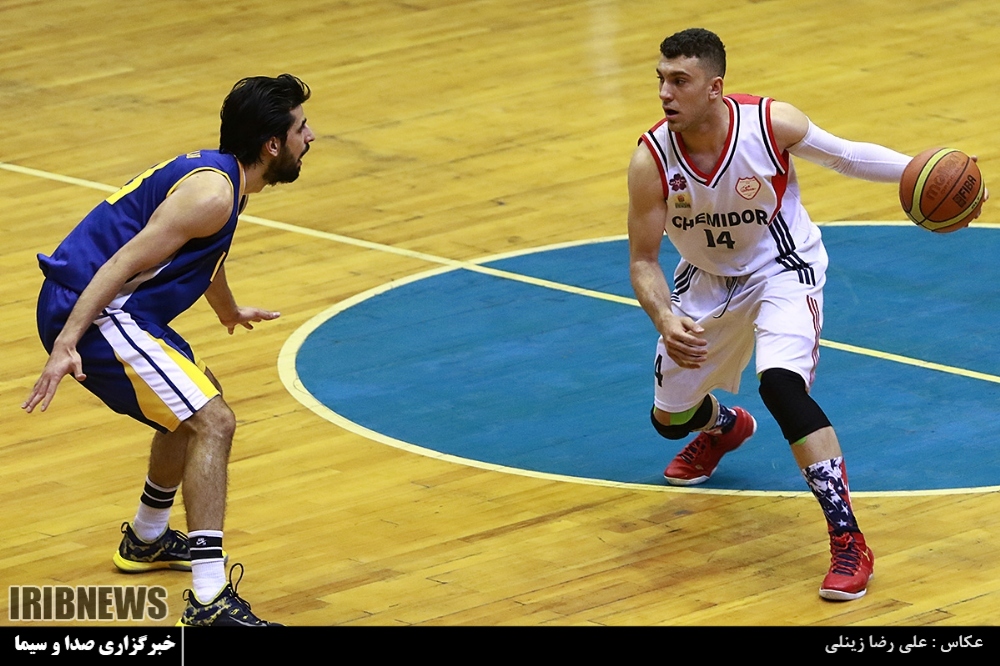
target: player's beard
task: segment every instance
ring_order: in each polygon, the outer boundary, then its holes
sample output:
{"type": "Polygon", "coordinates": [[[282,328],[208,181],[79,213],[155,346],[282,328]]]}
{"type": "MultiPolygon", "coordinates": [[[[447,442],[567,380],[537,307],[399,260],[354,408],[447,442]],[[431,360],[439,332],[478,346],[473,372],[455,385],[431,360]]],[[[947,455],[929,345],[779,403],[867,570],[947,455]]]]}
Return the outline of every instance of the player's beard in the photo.
{"type": "MultiPolygon", "coordinates": [[[[300,166],[298,162],[301,156],[295,157],[288,148],[287,144],[283,144],[279,153],[271,163],[269,164],[262,177],[267,185],[274,185],[280,183],[290,183],[296,180],[300,173],[300,166]]],[[[303,155],[307,152],[309,148],[308,144],[302,154],[303,155]]]]}

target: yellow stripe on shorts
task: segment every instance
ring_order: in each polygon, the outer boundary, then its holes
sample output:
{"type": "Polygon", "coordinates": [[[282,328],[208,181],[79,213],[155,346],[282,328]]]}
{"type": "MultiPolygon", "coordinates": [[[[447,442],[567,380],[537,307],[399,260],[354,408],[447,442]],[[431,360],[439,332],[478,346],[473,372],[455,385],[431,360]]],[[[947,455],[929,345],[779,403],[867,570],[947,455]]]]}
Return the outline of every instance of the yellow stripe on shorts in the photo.
{"type": "MultiPolygon", "coordinates": [[[[160,425],[173,433],[182,422],[165,402],[119,354],[115,352],[116,359],[123,365],[126,375],[131,383],[140,409],[147,419],[160,425]]],[[[149,338],[157,343],[177,366],[199,389],[209,399],[219,395],[219,391],[205,373],[207,366],[200,360],[194,363],[184,355],[160,339],[150,336],[149,338]]]]}
{"type": "Polygon", "coordinates": [[[181,421],[166,404],[121,356],[115,351],[115,357],[122,365],[131,384],[141,411],[147,419],[160,425],[172,432],[176,430],[181,421]]]}

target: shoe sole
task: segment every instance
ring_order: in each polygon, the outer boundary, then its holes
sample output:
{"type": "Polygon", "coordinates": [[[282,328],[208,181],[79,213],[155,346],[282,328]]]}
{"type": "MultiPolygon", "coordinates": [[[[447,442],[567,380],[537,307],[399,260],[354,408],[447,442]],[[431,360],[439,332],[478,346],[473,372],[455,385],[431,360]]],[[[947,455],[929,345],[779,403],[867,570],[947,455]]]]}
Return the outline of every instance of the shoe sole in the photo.
{"type": "MultiPolygon", "coordinates": [[[[155,562],[140,562],[127,560],[122,557],[118,551],[114,551],[113,562],[120,572],[130,574],[141,573],[159,570],[169,570],[190,572],[192,567],[190,561],[182,560],[155,562]]],[[[223,551],[223,566],[228,562],[228,553],[223,551]]]]}
{"type": "MultiPolygon", "coordinates": [[[[179,627],[196,628],[200,628],[206,625],[187,624],[181,619],[179,619],[174,626],[179,627]]],[[[278,623],[269,622],[266,626],[275,626],[280,627],[285,625],[278,623]]],[[[257,625],[241,625],[244,626],[259,626],[257,625]]]]}
{"type": "MultiPolygon", "coordinates": [[[[867,589],[867,582],[866,584],[866,588],[856,593],[852,593],[839,590],[819,588],[819,596],[824,599],[832,601],[848,601],[857,599],[866,595],[867,589]]],[[[875,577],[873,572],[869,577],[868,582],[870,582],[875,577]]]]}
{"type": "Polygon", "coordinates": [[[679,486],[692,486],[701,484],[710,479],[710,475],[697,477],[692,479],[669,477],[664,474],[664,478],[670,485],[679,486]]]}
{"type": "MultiPolygon", "coordinates": [[[[688,479],[676,477],[669,477],[664,473],[664,478],[670,485],[679,486],[690,486],[702,484],[710,479],[711,474],[693,478],[694,479],[688,479]]],[[[751,414],[747,413],[751,420],[753,425],[751,432],[737,447],[726,452],[729,453],[739,448],[753,437],[756,432],[758,425],[756,420],[751,414]]]]}
{"type": "Polygon", "coordinates": [[[189,561],[139,562],[126,560],[116,551],[113,557],[113,561],[116,567],[123,573],[140,573],[157,570],[165,569],[183,571],[191,571],[191,565],[189,561]]]}
{"type": "Polygon", "coordinates": [[[819,596],[824,599],[832,601],[848,601],[857,599],[866,595],[867,588],[857,593],[851,593],[835,590],[820,589],[819,596]]]}

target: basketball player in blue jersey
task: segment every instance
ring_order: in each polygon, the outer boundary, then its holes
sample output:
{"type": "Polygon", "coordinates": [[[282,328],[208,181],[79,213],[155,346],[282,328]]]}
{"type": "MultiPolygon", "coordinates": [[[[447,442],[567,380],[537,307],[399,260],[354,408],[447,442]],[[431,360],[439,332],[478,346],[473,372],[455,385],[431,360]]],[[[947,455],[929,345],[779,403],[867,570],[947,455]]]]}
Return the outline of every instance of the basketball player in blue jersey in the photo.
{"type": "Polygon", "coordinates": [[[220,150],[188,153],[149,168],[100,204],[68,235],[51,256],[38,255],[44,278],[37,309],[39,333],[50,358],[23,406],[27,412],[48,407],[63,376],[71,375],[117,412],[128,415],[154,428],[148,475],[135,519],[122,525],[123,539],[112,560],[122,572],[139,572],[162,568],[190,570],[194,582],[179,624],[190,626],[219,625],[267,625],[236,592],[239,581],[227,581],[222,543],[229,454],[236,422],[213,375],[169,324],[203,295],[228,331],[277,318],[280,313],[238,305],[226,281],[225,261],[247,195],[261,191],[265,186],[295,181],[314,136],[301,108],[311,92],[298,78],[284,73],[277,77],[250,77],[236,83],[221,108],[220,150]],[[168,527],[169,511],[182,480],[189,534],[168,527]]]}
{"type": "Polygon", "coordinates": [[[791,154],[861,179],[897,184],[910,157],[880,146],[843,140],[818,128],[796,107],[766,98],[722,93],[727,56],[720,38],[705,29],[689,29],[663,40],[657,72],[664,119],[643,135],[628,167],[630,275],[636,296],[661,335],[654,364],[654,404],[651,421],[661,436],[674,440],[699,432],[664,470],[666,481],[677,486],[707,482],[724,454],[741,446],[756,431],[756,419],[741,407],[726,408],[710,393],[715,389],[738,392],[740,376],[755,349],[760,396],[790,444],[794,458],[826,517],[833,561],[818,593],[827,600],[851,600],[865,595],[875,560],[853,513],[842,451],[829,419],[809,394],[817,365],[827,256],[818,230],[802,206],[791,154]],[[664,232],[681,256],[671,292],[658,258],[664,232]]]}

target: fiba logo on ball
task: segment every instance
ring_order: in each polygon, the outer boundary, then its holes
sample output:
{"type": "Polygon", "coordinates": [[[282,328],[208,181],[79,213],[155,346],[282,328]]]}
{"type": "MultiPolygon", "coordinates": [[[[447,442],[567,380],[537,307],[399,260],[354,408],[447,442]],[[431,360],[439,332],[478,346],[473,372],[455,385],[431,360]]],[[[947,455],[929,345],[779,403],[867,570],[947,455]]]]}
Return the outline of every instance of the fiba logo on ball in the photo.
{"type": "Polygon", "coordinates": [[[968,175],[963,184],[956,195],[952,197],[952,201],[959,206],[967,206],[968,197],[976,191],[977,179],[972,175],[968,175]]]}

